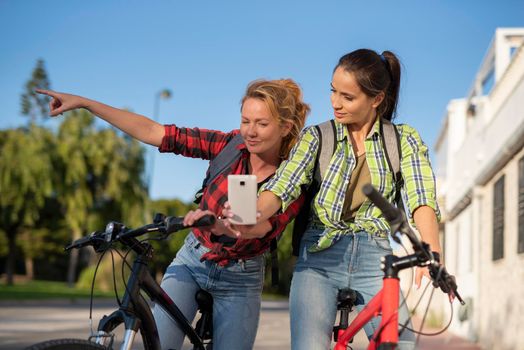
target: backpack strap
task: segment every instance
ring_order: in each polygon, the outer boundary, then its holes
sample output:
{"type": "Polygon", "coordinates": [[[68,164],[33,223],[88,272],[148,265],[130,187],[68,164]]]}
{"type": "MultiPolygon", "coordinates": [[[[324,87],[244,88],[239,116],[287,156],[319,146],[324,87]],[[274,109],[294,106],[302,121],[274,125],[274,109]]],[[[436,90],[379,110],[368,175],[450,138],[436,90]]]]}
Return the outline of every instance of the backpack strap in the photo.
{"type": "Polygon", "coordinates": [[[234,161],[237,160],[240,155],[241,151],[236,147],[244,142],[244,141],[240,133],[239,133],[233,137],[219,153],[215,158],[210,161],[209,166],[206,177],[203,181],[201,188],[195,195],[194,203],[198,204],[201,200],[203,194],[204,188],[208,186],[216,177],[233,164],[234,161]]]}
{"type": "Polygon", "coordinates": [[[276,237],[271,240],[270,245],[271,267],[271,283],[272,287],[277,287],[279,284],[279,269],[278,262],[277,237],[276,237]]]}
{"type": "Polygon", "coordinates": [[[244,141],[240,133],[239,133],[231,139],[221,151],[210,163],[209,168],[209,172],[205,179],[203,184],[206,186],[233,163],[237,159],[241,152],[237,147],[239,145],[243,143],[244,141]]]}
{"type": "Polygon", "coordinates": [[[403,180],[400,168],[401,150],[400,139],[400,135],[396,126],[388,120],[382,118],[381,123],[381,135],[387,162],[393,174],[393,178],[395,185],[395,202],[399,208],[403,206],[401,192],[403,184],[403,180]]]}
{"type": "Polygon", "coordinates": [[[334,153],[335,149],[336,127],[333,118],[316,126],[319,133],[319,149],[317,153],[317,160],[315,166],[315,179],[318,180],[318,184],[320,184],[325,175],[329,164],[334,153]]]}

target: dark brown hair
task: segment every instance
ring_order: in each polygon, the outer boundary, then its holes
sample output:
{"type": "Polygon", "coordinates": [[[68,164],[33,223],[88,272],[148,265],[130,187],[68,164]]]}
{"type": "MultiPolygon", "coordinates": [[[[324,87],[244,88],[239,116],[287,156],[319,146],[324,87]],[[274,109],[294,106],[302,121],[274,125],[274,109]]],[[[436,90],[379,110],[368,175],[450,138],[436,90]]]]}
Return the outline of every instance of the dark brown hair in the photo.
{"type": "Polygon", "coordinates": [[[357,82],[364,93],[370,97],[376,97],[381,91],[385,95],[384,99],[377,109],[377,114],[382,117],[390,121],[395,118],[400,86],[401,71],[400,62],[396,55],[389,51],[385,51],[381,54],[369,49],[359,49],[345,55],[340,58],[335,70],[341,66],[346,72],[353,73],[357,82]]]}

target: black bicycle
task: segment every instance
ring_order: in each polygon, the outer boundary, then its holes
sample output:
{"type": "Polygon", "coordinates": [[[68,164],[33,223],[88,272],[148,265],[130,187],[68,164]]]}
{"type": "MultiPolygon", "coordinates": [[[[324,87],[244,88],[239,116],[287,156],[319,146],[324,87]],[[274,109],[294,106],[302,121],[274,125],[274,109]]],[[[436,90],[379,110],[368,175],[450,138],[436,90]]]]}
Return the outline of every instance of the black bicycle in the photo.
{"type": "MultiPolygon", "coordinates": [[[[195,296],[201,316],[194,328],[177,306],[155,280],[150,273],[148,265],[153,258],[153,249],[148,240],[139,241],[136,237],[146,234],[158,233],[155,237],[149,237],[156,240],[167,238],[170,234],[189,227],[183,225],[183,217],[166,217],[161,214],[156,214],[152,223],[136,229],[130,229],[118,222],[110,222],[103,232],[96,231],[74,242],[65,248],[67,250],[90,246],[98,253],[105,253],[118,241],[136,254],[133,265],[127,264],[132,270],[125,286],[125,291],[122,301],[118,297],[119,308],[109,315],[104,316],[99,322],[97,331],[86,339],[59,339],[46,341],[31,346],[25,350],[79,350],[110,349],[131,350],[138,330],[140,331],[144,350],[161,350],[157,327],[153,317],[149,303],[143,295],[142,291],[157,305],[162,307],[177,323],[193,345],[193,350],[212,350],[212,312],[213,300],[211,294],[203,290],[199,290],[195,296]],[[123,324],[125,330],[121,344],[116,346],[114,333],[115,329],[123,324]]],[[[204,216],[191,227],[212,225],[216,219],[212,216],[204,216]]]]}

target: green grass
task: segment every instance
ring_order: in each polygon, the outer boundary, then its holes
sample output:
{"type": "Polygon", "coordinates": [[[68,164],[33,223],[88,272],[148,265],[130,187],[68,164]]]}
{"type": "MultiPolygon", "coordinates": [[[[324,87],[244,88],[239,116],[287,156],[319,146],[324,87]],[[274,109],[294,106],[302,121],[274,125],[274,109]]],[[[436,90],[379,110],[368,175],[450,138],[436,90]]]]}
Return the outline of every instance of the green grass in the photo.
{"type": "Polygon", "coordinates": [[[288,300],[288,296],[286,295],[279,294],[270,292],[263,292],[262,296],[262,300],[269,301],[284,301],[288,300]]]}
{"type": "MultiPolygon", "coordinates": [[[[3,280],[0,284],[0,300],[20,300],[43,299],[60,299],[64,298],[69,299],[82,299],[90,297],[90,289],[85,289],[69,288],[65,282],[43,281],[37,281],[19,282],[12,286],[7,286],[3,280]]],[[[97,297],[114,297],[113,293],[95,291],[94,296],[97,297]]]]}
{"type": "MultiPolygon", "coordinates": [[[[12,286],[7,286],[4,281],[0,281],[0,300],[30,300],[53,299],[86,299],[90,297],[90,289],[69,288],[65,282],[45,281],[37,280],[35,281],[21,281],[17,282],[12,286]]],[[[265,293],[261,296],[263,300],[269,300],[280,301],[287,300],[287,296],[273,293],[265,293]]],[[[94,296],[97,298],[114,298],[114,292],[107,292],[95,291],[94,296]]],[[[123,293],[119,293],[120,297],[124,294],[123,293]]]]}

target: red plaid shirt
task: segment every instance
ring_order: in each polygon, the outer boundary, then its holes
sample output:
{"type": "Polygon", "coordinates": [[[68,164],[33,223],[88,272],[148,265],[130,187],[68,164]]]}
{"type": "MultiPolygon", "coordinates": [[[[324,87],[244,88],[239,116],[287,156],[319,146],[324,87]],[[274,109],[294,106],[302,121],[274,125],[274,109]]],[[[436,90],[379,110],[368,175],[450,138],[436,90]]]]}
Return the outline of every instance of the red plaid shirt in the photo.
{"type": "MultiPolygon", "coordinates": [[[[226,245],[216,241],[216,237],[211,231],[204,228],[193,228],[193,233],[202,244],[211,250],[202,256],[201,260],[212,260],[223,266],[227,265],[230,260],[248,259],[261,254],[268,250],[272,239],[278,237],[289,223],[298,213],[304,201],[304,196],[300,196],[284,213],[280,213],[269,219],[273,229],[262,238],[246,239],[236,239],[233,245],[226,245]]],[[[159,148],[159,152],[171,152],[189,157],[211,160],[216,157],[225,146],[240,130],[234,130],[228,133],[206,129],[177,127],[173,125],[165,125],[165,135],[159,148]]],[[[230,168],[215,178],[204,190],[199,208],[203,210],[210,210],[218,216],[222,213],[223,205],[227,200],[227,174],[247,174],[249,153],[244,143],[237,147],[241,152],[239,159],[232,164],[230,168]]]]}

